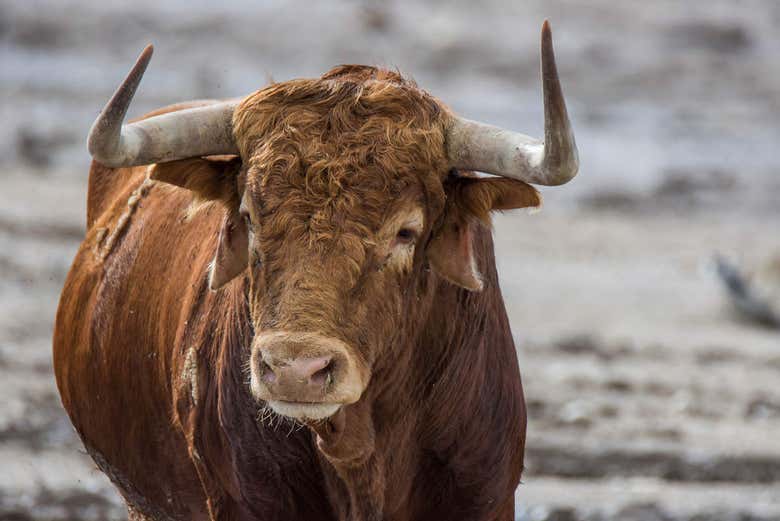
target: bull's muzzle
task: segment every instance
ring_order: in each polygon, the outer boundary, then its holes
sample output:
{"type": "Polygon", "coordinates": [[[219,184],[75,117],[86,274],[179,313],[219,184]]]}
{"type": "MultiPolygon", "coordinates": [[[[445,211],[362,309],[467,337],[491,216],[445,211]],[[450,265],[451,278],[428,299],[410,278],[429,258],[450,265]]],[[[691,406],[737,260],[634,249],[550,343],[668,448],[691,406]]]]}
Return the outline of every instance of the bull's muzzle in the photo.
{"type": "Polygon", "coordinates": [[[264,333],[254,339],[251,357],[251,390],[256,399],[266,402],[271,409],[280,414],[301,420],[326,418],[332,415],[342,406],[356,402],[360,397],[367,382],[367,371],[345,343],[335,338],[308,332],[273,331],[264,333]]]}

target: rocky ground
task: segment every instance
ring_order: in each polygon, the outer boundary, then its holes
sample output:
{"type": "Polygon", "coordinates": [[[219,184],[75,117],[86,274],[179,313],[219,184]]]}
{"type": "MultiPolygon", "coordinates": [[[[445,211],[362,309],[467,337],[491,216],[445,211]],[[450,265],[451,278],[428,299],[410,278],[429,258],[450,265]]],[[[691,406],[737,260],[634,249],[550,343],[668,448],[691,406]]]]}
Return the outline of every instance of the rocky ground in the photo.
{"type": "Polygon", "coordinates": [[[92,118],[144,43],[155,42],[157,51],[131,113],[194,97],[232,97],[250,92],[268,81],[315,75],[342,61],[395,65],[465,115],[536,134],[542,129],[537,66],[538,27],[546,16],[553,24],[561,72],[581,151],[582,175],[569,186],[545,190],[545,210],[533,216],[521,212],[497,218],[495,229],[501,278],[516,339],[529,409],[526,473],[517,493],[520,520],[780,520],[780,332],[738,320],[729,310],[712,270],[712,254],[720,252],[748,270],[780,253],[780,156],[774,153],[780,137],[780,5],[771,0],[690,2],[531,1],[443,2],[252,2],[110,2],[27,0],[0,2],[0,254],[0,520],[125,519],[116,493],[85,455],[59,403],[51,367],[50,336],[59,290],[83,231],[87,155],[82,144],[92,118]]]}

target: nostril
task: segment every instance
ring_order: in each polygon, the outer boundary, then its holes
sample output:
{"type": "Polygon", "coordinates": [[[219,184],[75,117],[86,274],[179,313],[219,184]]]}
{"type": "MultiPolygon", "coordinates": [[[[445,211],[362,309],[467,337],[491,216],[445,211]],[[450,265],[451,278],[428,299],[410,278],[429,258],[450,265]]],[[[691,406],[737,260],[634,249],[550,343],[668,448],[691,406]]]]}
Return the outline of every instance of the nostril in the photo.
{"type": "Polygon", "coordinates": [[[276,381],[276,375],[272,368],[265,361],[261,361],[260,366],[260,375],[262,380],[267,383],[272,383],[276,381]]]}
{"type": "Polygon", "coordinates": [[[326,366],[312,374],[310,380],[315,385],[327,388],[332,384],[333,379],[334,361],[330,360],[326,366]]]}

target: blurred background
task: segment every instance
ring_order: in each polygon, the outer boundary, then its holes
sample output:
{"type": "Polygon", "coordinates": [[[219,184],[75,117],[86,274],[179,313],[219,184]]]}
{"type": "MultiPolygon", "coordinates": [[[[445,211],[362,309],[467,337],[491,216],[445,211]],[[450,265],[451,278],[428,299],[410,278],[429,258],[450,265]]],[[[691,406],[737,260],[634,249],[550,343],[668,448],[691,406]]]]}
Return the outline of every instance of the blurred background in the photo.
{"type": "Polygon", "coordinates": [[[538,64],[539,30],[545,17],[552,23],[559,68],[581,154],[581,175],[565,187],[544,189],[545,209],[534,216],[520,211],[497,218],[495,228],[500,274],[516,340],[529,410],[526,471],[517,493],[519,520],[780,520],[780,333],[734,315],[711,265],[718,251],[747,275],[756,272],[755,291],[771,296],[772,260],[780,257],[780,3],[771,0],[652,1],[411,1],[356,2],[147,0],[0,0],[0,317],[0,520],[89,520],[126,518],[118,496],[85,454],[59,402],[49,357],[52,325],[61,286],[84,230],[88,156],[83,143],[91,122],[145,44],[154,43],[157,50],[131,110],[131,117],[182,99],[243,96],[273,81],[316,76],[339,63],[366,63],[396,67],[464,116],[540,136],[543,122],[538,64]]]}

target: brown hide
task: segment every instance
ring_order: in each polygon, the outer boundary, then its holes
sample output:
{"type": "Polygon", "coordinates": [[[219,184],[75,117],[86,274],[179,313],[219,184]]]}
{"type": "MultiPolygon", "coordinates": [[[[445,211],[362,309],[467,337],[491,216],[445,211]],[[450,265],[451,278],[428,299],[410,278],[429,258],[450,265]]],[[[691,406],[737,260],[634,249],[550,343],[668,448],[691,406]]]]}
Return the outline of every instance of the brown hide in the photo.
{"type": "MultiPolygon", "coordinates": [[[[516,355],[498,284],[490,229],[472,221],[473,257],[485,288],[480,292],[466,291],[419,264],[418,293],[406,302],[419,322],[415,336],[373,365],[371,382],[359,402],[346,408],[351,427],[337,446],[318,445],[316,431],[266,413],[249,392],[247,366],[254,330],[249,309],[251,278],[244,273],[215,293],[208,289],[208,272],[225,212],[220,204],[208,204],[193,214],[191,192],[147,179],[149,168],[109,169],[93,162],[88,195],[88,230],[63,289],[54,333],[54,365],[63,403],[91,456],[117,486],[134,514],[152,519],[343,520],[513,520],[514,494],[522,470],[526,415],[516,355]],[[370,437],[372,449],[358,464],[338,464],[340,457],[370,437]]],[[[539,204],[530,194],[526,206],[539,204]]]]}

